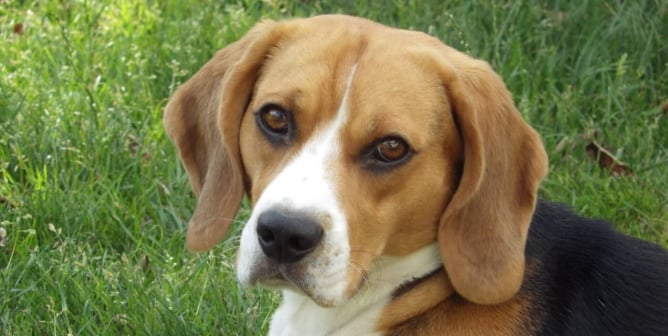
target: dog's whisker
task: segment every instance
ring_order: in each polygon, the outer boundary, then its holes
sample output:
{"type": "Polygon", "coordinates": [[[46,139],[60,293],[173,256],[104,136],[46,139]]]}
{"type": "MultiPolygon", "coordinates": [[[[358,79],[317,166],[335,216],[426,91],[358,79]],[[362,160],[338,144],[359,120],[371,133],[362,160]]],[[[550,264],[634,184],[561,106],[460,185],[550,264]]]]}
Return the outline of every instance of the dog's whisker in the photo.
{"type": "Polygon", "coordinates": [[[354,291],[355,294],[358,294],[360,290],[366,286],[369,283],[368,274],[365,270],[364,267],[353,261],[348,262],[350,269],[351,269],[356,272],[359,273],[361,280],[360,286],[356,287],[354,291]]]}

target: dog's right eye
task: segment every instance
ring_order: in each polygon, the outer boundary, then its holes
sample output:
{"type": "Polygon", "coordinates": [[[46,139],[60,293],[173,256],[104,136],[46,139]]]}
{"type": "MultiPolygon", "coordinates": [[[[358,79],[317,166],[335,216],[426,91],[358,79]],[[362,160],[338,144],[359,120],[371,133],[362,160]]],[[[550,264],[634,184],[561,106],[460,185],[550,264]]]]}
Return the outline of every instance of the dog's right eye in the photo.
{"type": "Polygon", "coordinates": [[[262,107],[259,111],[255,113],[257,123],[259,127],[272,143],[285,144],[290,138],[292,134],[292,120],[291,115],[288,111],[276,104],[269,104],[262,107]]]}

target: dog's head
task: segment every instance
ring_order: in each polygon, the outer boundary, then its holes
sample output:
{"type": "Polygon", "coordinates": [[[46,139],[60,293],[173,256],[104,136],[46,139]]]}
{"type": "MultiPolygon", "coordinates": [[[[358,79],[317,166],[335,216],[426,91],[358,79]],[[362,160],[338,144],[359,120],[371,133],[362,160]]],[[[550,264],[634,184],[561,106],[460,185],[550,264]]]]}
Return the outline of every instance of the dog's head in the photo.
{"type": "Polygon", "coordinates": [[[438,241],[444,267],[457,293],[476,303],[499,303],[515,295],[524,275],[524,245],[540,182],[546,172],[547,159],[538,134],[523,121],[503,83],[487,63],[473,59],[424,34],[389,28],[363,19],[340,16],[322,16],[306,19],[259,23],[241,39],[222,50],[174,94],[165,110],[165,129],[177,147],[198,201],[187,232],[187,247],[198,252],[209,249],[224,237],[244,195],[253,203],[253,212],[243,230],[236,270],[241,283],[295,288],[323,306],[333,306],[352,296],[364,282],[365,273],[380,256],[403,256],[438,241]]]}

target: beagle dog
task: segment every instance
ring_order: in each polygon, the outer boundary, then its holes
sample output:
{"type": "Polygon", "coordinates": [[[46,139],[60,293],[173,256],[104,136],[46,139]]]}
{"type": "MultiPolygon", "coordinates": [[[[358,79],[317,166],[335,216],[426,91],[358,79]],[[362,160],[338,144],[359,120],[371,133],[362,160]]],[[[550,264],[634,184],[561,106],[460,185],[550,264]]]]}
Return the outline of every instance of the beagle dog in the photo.
{"type": "Polygon", "coordinates": [[[336,14],[280,22],[264,21],[253,27],[245,36],[217,53],[204,67],[174,93],[165,110],[164,121],[167,133],[175,144],[198,201],[187,230],[186,243],[192,251],[206,251],[223,239],[245,195],[254,207],[242,231],[236,264],[238,281],[245,286],[259,285],[282,290],[283,300],[271,320],[270,335],[668,335],[668,253],[659,246],[617,233],[605,222],[579,217],[560,205],[537,201],[538,186],[547,172],[548,161],[539,135],[523,120],[502,80],[489,66],[422,33],[391,28],[363,19],[336,14]]]}

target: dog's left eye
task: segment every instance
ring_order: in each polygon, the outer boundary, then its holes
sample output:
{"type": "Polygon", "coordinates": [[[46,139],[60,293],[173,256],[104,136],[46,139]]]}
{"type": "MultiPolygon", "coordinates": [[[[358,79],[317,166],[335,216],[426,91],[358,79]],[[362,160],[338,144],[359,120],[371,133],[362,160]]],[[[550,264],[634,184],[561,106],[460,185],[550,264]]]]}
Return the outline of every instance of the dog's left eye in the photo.
{"type": "Polygon", "coordinates": [[[400,160],[405,156],[406,156],[409,150],[408,144],[402,139],[397,137],[390,137],[378,143],[375,149],[375,154],[376,158],[380,161],[388,163],[393,162],[400,160]]]}
{"type": "Polygon", "coordinates": [[[414,152],[409,144],[401,137],[392,135],[376,141],[363,151],[361,157],[361,162],[363,166],[370,171],[377,173],[381,173],[390,170],[408,162],[414,152]]]}
{"type": "Polygon", "coordinates": [[[258,110],[255,114],[257,124],[269,141],[275,144],[287,144],[293,135],[292,118],[291,114],[287,110],[276,104],[267,104],[258,110]]]}

